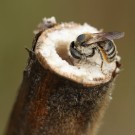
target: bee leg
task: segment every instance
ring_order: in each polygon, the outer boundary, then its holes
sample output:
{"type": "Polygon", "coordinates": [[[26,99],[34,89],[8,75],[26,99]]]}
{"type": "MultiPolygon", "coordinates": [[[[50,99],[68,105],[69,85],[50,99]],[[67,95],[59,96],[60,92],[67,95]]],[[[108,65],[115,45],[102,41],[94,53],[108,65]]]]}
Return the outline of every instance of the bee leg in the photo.
{"type": "Polygon", "coordinates": [[[82,55],[80,60],[77,62],[80,64],[84,62],[86,63],[87,61],[87,57],[84,55],[82,55]]]}
{"type": "Polygon", "coordinates": [[[87,56],[83,55],[83,61],[87,62],[87,56]]]}
{"type": "Polygon", "coordinates": [[[104,71],[103,70],[103,65],[104,63],[102,58],[101,66],[101,70],[104,75],[105,75],[104,71]]]}
{"type": "Polygon", "coordinates": [[[102,68],[103,66],[103,61],[102,59],[101,66],[101,71],[103,72],[102,68]]]}
{"type": "Polygon", "coordinates": [[[98,47],[97,49],[101,57],[102,62],[101,60],[101,66],[100,67],[103,74],[104,74],[103,70],[103,66],[104,62],[103,59],[104,61],[102,54],[102,53],[98,47]]]}

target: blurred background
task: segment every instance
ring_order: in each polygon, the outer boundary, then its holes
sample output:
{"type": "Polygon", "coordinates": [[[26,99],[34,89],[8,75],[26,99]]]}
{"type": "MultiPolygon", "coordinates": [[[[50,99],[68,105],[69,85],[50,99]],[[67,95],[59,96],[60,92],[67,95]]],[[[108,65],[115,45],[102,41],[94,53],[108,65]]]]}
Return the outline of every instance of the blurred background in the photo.
{"type": "Polygon", "coordinates": [[[135,75],[135,34],[135,0],[70,0],[40,0],[36,1],[32,0],[0,0],[0,135],[3,135],[5,127],[7,122],[13,105],[17,95],[18,88],[21,82],[22,78],[22,73],[26,65],[28,55],[24,48],[26,47],[30,48],[33,37],[33,31],[36,27],[43,17],[48,17],[55,16],[58,22],[64,22],[73,21],[81,23],[86,22],[100,29],[102,28],[106,31],[124,31],[126,34],[125,38],[115,41],[120,55],[122,58],[122,69],[120,74],[117,79],[115,84],[115,88],[113,92],[113,99],[106,113],[101,127],[98,135],[135,135],[135,85],[134,81],[135,75]]]}

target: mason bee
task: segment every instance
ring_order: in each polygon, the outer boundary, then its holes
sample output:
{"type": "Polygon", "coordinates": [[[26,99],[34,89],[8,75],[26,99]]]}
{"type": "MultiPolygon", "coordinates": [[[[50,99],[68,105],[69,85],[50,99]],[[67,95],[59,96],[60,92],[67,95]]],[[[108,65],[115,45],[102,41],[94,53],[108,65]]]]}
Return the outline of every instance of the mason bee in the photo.
{"type": "Polygon", "coordinates": [[[90,57],[94,56],[96,50],[98,51],[100,55],[102,60],[102,65],[104,60],[109,63],[114,61],[116,58],[116,56],[117,52],[116,47],[113,41],[111,40],[116,39],[118,39],[123,37],[124,36],[124,32],[102,32],[100,33],[87,33],[79,35],[76,39],[76,41],[71,42],[70,47],[70,52],[73,57],[77,59],[84,60],[90,57]]]}

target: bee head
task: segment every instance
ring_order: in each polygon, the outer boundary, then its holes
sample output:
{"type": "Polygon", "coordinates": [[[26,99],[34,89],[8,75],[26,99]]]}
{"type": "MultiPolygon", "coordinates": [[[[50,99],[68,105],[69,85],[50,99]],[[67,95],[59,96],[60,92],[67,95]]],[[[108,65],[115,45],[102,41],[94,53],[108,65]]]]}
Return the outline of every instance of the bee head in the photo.
{"type": "Polygon", "coordinates": [[[79,46],[77,45],[81,46],[85,46],[84,47],[88,45],[85,43],[93,37],[89,34],[83,34],[79,35],[76,39],[76,45],[79,46]]]}

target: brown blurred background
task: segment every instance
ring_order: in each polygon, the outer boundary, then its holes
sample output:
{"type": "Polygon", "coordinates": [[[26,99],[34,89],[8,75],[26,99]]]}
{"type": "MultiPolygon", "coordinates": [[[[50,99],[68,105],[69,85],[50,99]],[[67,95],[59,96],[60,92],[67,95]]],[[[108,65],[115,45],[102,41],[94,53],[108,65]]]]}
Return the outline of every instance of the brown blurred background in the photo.
{"type": "Polygon", "coordinates": [[[33,36],[33,31],[36,27],[43,17],[48,17],[55,16],[58,22],[65,21],[73,21],[81,23],[87,22],[99,29],[102,28],[106,31],[124,31],[126,34],[125,38],[115,41],[118,47],[119,53],[122,58],[122,63],[123,67],[120,75],[117,79],[115,88],[113,94],[113,99],[107,111],[102,125],[99,132],[99,135],[135,135],[135,74],[134,69],[135,71],[135,1],[133,0],[80,0],[40,0],[36,1],[32,0],[0,0],[0,135],[3,135],[4,130],[10,113],[17,94],[17,90],[22,79],[22,73],[26,63],[28,55],[24,48],[26,47],[30,48],[33,36]]]}

